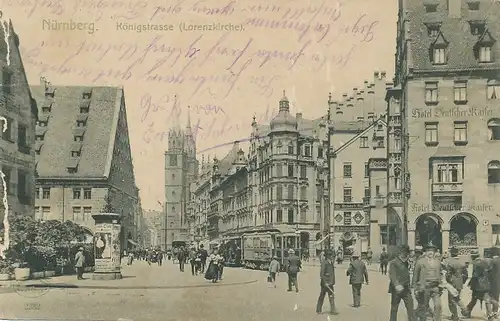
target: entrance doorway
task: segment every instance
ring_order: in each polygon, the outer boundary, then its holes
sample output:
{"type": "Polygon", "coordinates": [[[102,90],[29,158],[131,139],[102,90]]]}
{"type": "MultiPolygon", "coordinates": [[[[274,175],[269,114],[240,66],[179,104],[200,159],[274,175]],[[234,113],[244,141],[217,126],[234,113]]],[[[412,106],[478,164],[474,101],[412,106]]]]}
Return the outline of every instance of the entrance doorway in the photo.
{"type": "Polygon", "coordinates": [[[418,217],[415,223],[416,224],[415,233],[415,245],[419,245],[424,247],[431,243],[435,246],[442,252],[442,225],[443,223],[440,217],[435,214],[431,213],[426,213],[428,214],[423,214],[418,217]]]}
{"type": "Polygon", "coordinates": [[[450,246],[465,247],[477,247],[477,229],[478,221],[475,216],[469,213],[459,213],[453,217],[450,221],[450,241],[449,239],[450,246]]]}

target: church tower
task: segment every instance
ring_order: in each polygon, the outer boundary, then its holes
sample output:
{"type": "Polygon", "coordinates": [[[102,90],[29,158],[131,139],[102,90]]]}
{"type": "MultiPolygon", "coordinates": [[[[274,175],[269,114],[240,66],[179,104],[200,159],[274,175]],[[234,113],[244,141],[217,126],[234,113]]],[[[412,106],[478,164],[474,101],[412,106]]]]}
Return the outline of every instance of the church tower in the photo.
{"type": "Polygon", "coordinates": [[[198,172],[198,162],[196,159],[196,145],[191,126],[190,116],[188,114],[188,122],[184,131],[178,126],[171,128],[168,134],[168,149],[165,153],[165,200],[164,204],[165,226],[164,232],[162,236],[162,249],[171,249],[173,241],[188,241],[187,208],[191,196],[190,185],[196,180],[198,172]]]}

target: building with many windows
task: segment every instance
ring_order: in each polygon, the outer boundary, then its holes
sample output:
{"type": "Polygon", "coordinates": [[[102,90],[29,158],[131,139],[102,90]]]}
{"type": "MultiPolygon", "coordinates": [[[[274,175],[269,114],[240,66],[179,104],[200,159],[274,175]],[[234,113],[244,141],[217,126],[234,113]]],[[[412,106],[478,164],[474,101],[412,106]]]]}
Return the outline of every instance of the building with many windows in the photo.
{"type": "Polygon", "coordinates": [[[401,116],[403,126],[392,139],[399,139],[403,142],[401,151],[403,158],[401,169],[402,189],[390,185],[390,194],[401,193],[401,202],[391,204],[398,215],[403,231],[408,230],[408,242],[411,247],[432,242],[445,251],[452,246],[457,246],[463,255],[474,249],[500,245],[500,144],[500,50],[495,36],[500,33],[500,7],[497,1],[467,0],[436,0],[421,2],[401,0],[399,10],[395,81],[395,88],[388,92],[389,119],[401,116]]]}
{"type": "Polygon", "coordinates": [[[386,108],[385,96],[387,88],[392,87],[392,82],[387,81],[385,70],[374,74],[374,81],[365,81],[363,87],[353,88],[352,94],[343,94],[342,100],[336,101],[329,100],[329,108],[331,118],[329,131],[331,152],[329,159],[331,171],[330,184],[333,188],[329,195],[332,199],[333,209],[330,214],[330,222],[333,227],[332,235],[336,247],[341,247],[347,255],[353,250],[366,252],[370,246],[375,255],[386,245],[387,240],[384,236],[386,226],[385,203],[385,175],[380,175],[380,171],[386,171],[385,160],[387,147],[386,140],[387,125],[385,116],[386,108]]]}
{"type": "Polygon", "coordinates": [[[162,250],[169,249],[173,241],[189,241],[189,203],[191,199],[192,184],[198,176],[199,165],[196,156],[196,146],[190,120],[188,115],[188,124],[184,131],[177,127],[170,130],[168,136],[168,149],[165,153],[165,193],[164,212],[165,226],[162,230],[161,243],[162,250]]]}
{"type": "Polygon", "coordinates": [[[71,220],[85,227],[92,233],[95,225],[91,214],[102,212],[114,212],[122,215],[122,227],[121,238],[122,248],[130,248],[137,244],[135,238],[137,233],[135,216],[140,212],[138,190],[136,186],[130,145],[124,94],[123,88],[108,87],[53,86],[47,81],[40,85],[30,87],[37,102],[39,115],[35,133],[36,172],[37,176],[35,192],[36,197],[35,217],[39,219],[71,220]]]}
{"type": "MultiPolygon", "coordinates": [[[[0,230],[4,229],[4,218],[9,215],[16,214],[34,216],[34,198],[35,166],[34,136],[38,110],[36,106],[36,102],[32,97],[19,51],[19,39],[13,28],[11,20],[0,20],[0,62],[1,74],[0,107],[0,168],[1,172],[0,183],[0,230]]],[[[3,238],[0,243],[4,243],[3,238]]]]}

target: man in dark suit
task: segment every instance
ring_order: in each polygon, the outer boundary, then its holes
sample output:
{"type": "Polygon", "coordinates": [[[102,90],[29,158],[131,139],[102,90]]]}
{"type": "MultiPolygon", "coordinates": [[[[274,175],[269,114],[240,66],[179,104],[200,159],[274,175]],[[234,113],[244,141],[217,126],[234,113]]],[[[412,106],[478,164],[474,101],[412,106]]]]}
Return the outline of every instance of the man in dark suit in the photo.
{"type": "Polygon", "coordinates": [[[491,272],[491,267],[489,263],[486,259],[480,258],[479,252],[476,250],[471,253],[471,257],[473,260],[473,271],[472,276],[470,280],[469,285],[472,291],[472,296],[471,300],[467,306],[467,312],[462,314],[467,317],[470,318],[472,311],[476,304],[478,300],[484,301],[486,309],[488,320],[494,320],[494,315],[491,311],[491,298],[490,294],[492,289],[491,284],[490,276],[491,272]]]}
{"type": "Polygon", "coordinates": [[[324,302],[325,295],[328,294],[330,306],[330,314],[337,315],[338,313],[336,310],[334,298],[335,273],[334,266],[334,255],[332,250],[329,249],[325,251],[325,259],[321,262],[320,277],[320,294],[317,302],[316,311],[319,315],[322,311],[322,307],[324,302]]]}
{"type": "Polygon", "coordinates": [[[184,266],[186,258],[186,253],[184,247],[181,247],[179,251],[178,250],[177,258],[179,262],[179,267],[181,272],[184,272],[184,266]]]}
{"type": "Polygon", "coordinates": [[[411,281],[410,276],[408,259],[410,251],[409,246],[400,246],[398,250],[398,256],[389,263],[389,276],[390,282],[388,291],[391,295],[390,321],[397,321],[397,314],[400,302],[403,300],[407,313],[409,321],[415,321],[414,304],[410,288],[411,281]]]}
{"type": "Polygon", "coordinates": [[[360,307],[361,295],[361,291],[363,282],[367,282],[365,283],[368,284],[368,275],[366,266],[364,262],[359,259],[359,255],[356,251],[352,255],[352,260],[346,273],[350,277],[349,282],[352,286],[353,304],[354,308],[360,307]]]}
{"type": "Polygon", "coordinates": [[[380,270],[383,275],[387,274],[387,269],[389,258],[389,256],[384,246],[380,255],[380,270]]]}
{"type": "Polygon", "coordinates": [[[466,268],[465,264],[461,262],[458,258],[458,249],[452,247],[449,252],[451,257],[446,260],[444,264],[446,272],[446,282],[452,286],[456,291],[455,296],[448,290],[448,303],[449,309],[451,313],[451,320],[458,321],[459,319],[457,308],[457,305],[461,307],[462,312],[466,311],[466,308],[463,302],[461,301],[460,296],[463,286],[464,278],[463,280],[464,271],[466,268]]]}
{"type": "Polygon", "coordinates": [[[298,291],[299,293],[298,284],[298,273],[300,270],[301,266],[301,262],[299,257],[295,255],[295,251],[292,249],[289,250],[289,255],[287,265],[287,269],[286,269],[288,276],[288,291],[291,292],[292,290],[292,285],[294,285],[297,293],[298,291]]]}
{"type": "Polygon", "coordinates": [[[493,313],[498,314],[499,307],[500,291],[500,249],[496,247],[492,247],[491,252],[493,257],[491,260],[491,285],[492,307],[493,313]]]}

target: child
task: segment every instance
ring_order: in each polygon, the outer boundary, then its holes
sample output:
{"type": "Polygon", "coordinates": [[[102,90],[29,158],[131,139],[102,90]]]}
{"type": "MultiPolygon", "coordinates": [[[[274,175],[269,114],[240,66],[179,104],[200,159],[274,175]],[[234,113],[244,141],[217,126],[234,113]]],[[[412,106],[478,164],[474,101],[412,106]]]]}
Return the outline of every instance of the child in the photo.
{"type": "Polygon", "coordinates": [[[273,283],[274,288],[276,288],[276,282],[275,284],[276,278],[276,276],[279,272],[280,263],[278,261],[276,256],[273,256],[269,266],[269,275],[272,285],[273,283]]]}

